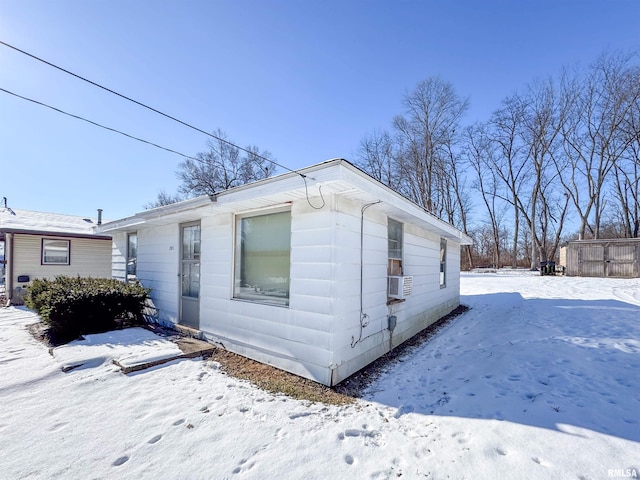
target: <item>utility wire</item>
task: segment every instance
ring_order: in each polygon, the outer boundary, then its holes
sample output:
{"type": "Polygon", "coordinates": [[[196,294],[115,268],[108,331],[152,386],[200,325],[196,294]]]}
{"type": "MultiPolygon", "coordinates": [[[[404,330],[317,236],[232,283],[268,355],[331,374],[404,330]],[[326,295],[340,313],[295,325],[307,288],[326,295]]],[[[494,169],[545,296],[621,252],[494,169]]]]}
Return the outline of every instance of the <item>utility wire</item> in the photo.
{"type": "Polygon", "coordinates": [[[0,87],[0,91],[1,91],[19,98],[50,109],[63,114],[86,122],[99,127],[122,135],[135,140],[181,156],[185,158],[201,162],[202,160],[186,155],[174,150],[134,136],[110,127],[98,123],[88,119],[62,110],[44,103],[18,94],[0,87]]]}
{"type": "Polygon", "coordinates": [[[282,165],[271,159],[265,157],[235,144],[172,116],[145,104],[88,79],[25,51],[0,40],[0,44],[4,45],[12,49],[50,66],[90,84],[122,98],[183,125],[194,130],[209,136],[219,141],[229,145],[251,155],[271,163],[290,172],[300,174],[304,179],[305,175],[282,165]]]}

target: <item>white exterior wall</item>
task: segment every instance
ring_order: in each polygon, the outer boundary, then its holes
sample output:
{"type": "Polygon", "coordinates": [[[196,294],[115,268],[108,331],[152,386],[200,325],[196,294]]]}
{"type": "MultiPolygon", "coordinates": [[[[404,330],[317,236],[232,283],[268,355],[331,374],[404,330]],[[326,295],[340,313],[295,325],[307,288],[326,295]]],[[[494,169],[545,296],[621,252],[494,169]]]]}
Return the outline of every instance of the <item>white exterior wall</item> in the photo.
{"type": "Polygon", "coordinates": [[[150,297],[156,310],[157,319],[162,323],[177,323],[179,307],[179,256],[180,250],[179,225],[173,224],[165,226],[158,226],[150,228],[137,230],[137,260],[136,275],[139,281],[146,287],[151,289],[150,297]]]}
{"type": "Polygon", "coordinates": [[[112,277],[126,282],[126,267],[127,233],[137,232],[138,249],[136,277],[144,286],[151,289],[150,297],[152,308],[148,313],[154,317],[159,323],[169,324],[178,322],[180,281],[179,274],[179,256],[180,248],[178,223],[165,226],[154,226],[142,228],[128,232],[118,232],[113,234],[112,254],[113,256],[112,277]]]}
{"type": "MultiPolygon", "coordinates": [[[[348,240],[345,234],[338,244],[345,258],[357,261],[357,270],[348,262],[341,263],[337,284],[351,283],[359,289],[355,299],[338,295],[335,321],[343,326],[336,338],[333,379],[334,383],[342,380],[421,331],[454,309],[459,305],[459,284],[460,244],[448,240],[447,245],[447,280],[445,289],[439,286],[439,264],[440,237],[414,225],[403,223],[403,274],[413,277],[413,292],[404,301],[387,305],[387,264],[388,260],[387,215],[376,211],[375,205],[365,211],[364,238],[364,254],[363,311],[367,316],[368,325],[362,329],[362,339],[352,348],[352,342],[360,338],[359,287],[359,252],[360,206],[349,206],[347,202],[342,201],[340,217],[350,224],[348,229],[352,234],[348,240]],[[392,333],[388,328],[388,318],[391,314],[397,316],[397,325],[392,333]],[[357,236],[357,253],[353,247],[355,240],[357,236]]],[[[350,291],[346,285],[338,291],[350,291]]]]}
{"type": "MultiPolygon", "coordinates": [[[[335,286],[331,280],[334,276],[333,220],[334,214],[328,207],[319,212],[311,209],[305,201],[292,204],[291,236],[290,305],[285,307],[233,299],[234,238],[235,218],[234,214],[223,214],[206,217],[202,221],[202,247],[200,329],[213,340],[222,342],[229,350],[324,383],[330,382],[328,365],[332,363],[332,312],[335,286]]],[[[258,213],[269,213],[265,210],[258,213]]]]}
{"type": "Polygon", "coordinates": [[[127,242],[127,233],[121,232],[116,232],[112,234],[112,277],[121,281],[126,281],[126,264],[127,242]]]}
{"type": "MultiPolygon", "coordinates": [[[[325,384],[336,384],[426,327],[456,307],[459,301],[459,245],[449,241],[447,247],[447,288],[439,287],[439,258],[440,236],[404,222],[403,274],[414,276],[413,294],[403,302],[387,306],[387,214],[373,206],[366,210],[364,226],[363,311],[368,317],[368,325],[360,332],[360,219],[362,204],[336,195],[325,194],[326,205],[320,210],[313,209],[305,199],[291,203],[291,259],[289,308],[233,299],[235,240],[235,214],[200,209],[192,213],[194,218],[201,217],[201,252],[200,330],[212,341],[221,343],[229,350],[325,384]],[[397,316],[397,326],[392,335],[388,329],[388,316],[392,314],[397,316]]],[[[165,226],[138,225],[138,253],[137,276],[144,286],[152,288],[151,297],[160,321],[177,323],[179,316],[179,226],[178,222],[165,226]]],[[[126,233],[114,234],[114,276],[124,279],[126,233]]],[[[313,205],[320,205],[320,198],[311,198],[313,205]]],[[[270,213],[267,208],[255,214],[270,213]]]]}

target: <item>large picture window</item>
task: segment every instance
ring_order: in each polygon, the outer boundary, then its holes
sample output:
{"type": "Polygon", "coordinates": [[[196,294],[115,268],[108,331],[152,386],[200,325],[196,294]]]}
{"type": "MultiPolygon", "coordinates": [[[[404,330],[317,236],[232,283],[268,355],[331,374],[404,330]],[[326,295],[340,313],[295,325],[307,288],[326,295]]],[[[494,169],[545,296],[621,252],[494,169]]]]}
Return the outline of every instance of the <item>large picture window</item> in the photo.
{"type": "Polygon", "coordinates": [[[41,259],[42,265],[70,265],[70,240],[50,239],[42,239],[42,255],[41,259]]]}
{"type": "Polygon", "coordinates": [[[281,305],[289,305],[291,231],[291,214],[289,210],[275,213],[253,216],[236,217],[235,277],[234,298],[281,305]]]}

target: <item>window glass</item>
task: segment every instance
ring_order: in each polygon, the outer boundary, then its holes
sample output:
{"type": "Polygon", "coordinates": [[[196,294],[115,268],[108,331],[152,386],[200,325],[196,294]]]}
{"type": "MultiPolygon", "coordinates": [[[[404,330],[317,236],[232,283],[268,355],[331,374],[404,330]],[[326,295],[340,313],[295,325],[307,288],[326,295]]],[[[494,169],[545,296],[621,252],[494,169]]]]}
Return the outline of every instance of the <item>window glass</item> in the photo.
{"type": "Polygon", "coordinates": [[[402,265],[403,230],[403,224],[389,218],[388,223],[388,275],[393,276],[401,276],[403,272],[402,265]]]}
{"type": "Polygon", "coordinates": [[[134,281],[137,277],[137,233],[129,233],[127,236],[127,258],[126,273],[127,281],[134,281]]]}
{"type": "Polygon", "coordinates": [[[183,262],[182,269],[182,295],[188,297],[197,298],[199,297],[200,281],[200,262],[183,262]]]}
{"type": "Polygon", "coordinates": [[[66,240],[42,239],[42,265],[69,265],[69,259],[70,241],[66,240]]]}
{"type": "Polygon", "coordinates": [[[238,217],[236,225],[236,256],[234,297],[238,298],[282,305],[289,305],[290,266],[291,215],[289,211],[249,217],[238,217]]]}
{"type": "Polygon", "coordinates": [[[388,219],[388,254],[390,259],[395,259],[402,260],[403,224],[392,219],[388,219]]]}
{"type": "Polygon", "coordinates": [[[447,243],[445,238],[441,238],[440,243],[440,286],[445,288],[446,284],[446,249],[447,243]]]}
{"type": "Polygon", "coordinates": [[[183,260],[200,260],[200,226],[198,225],[189,226],[183,227],[183,248],[182,250],[183,260]]]}
{"type": "Polygon", "coordinates": [[[200,282],[200,258],[201,236],[200,224],[182,226],[182,289],[181,287],[183,297],[199,298],[200,282]]]}

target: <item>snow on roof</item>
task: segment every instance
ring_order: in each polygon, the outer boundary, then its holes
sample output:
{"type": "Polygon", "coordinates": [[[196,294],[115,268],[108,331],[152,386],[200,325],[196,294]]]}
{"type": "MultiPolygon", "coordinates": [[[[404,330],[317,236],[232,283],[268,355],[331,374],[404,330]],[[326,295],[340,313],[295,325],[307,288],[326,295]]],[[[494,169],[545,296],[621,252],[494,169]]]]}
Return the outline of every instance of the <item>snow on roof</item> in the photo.
{"type": "Polygon", "coordinates": [[[7,208],[0,208],[0,231],[14,231],[55,232],[71,234],[75,234],[92,235],[94,232],[93,227],[97,226],[97,219],[93,218],[68,215],[7,208]]]}

